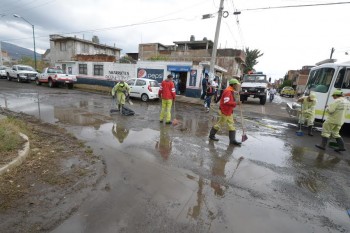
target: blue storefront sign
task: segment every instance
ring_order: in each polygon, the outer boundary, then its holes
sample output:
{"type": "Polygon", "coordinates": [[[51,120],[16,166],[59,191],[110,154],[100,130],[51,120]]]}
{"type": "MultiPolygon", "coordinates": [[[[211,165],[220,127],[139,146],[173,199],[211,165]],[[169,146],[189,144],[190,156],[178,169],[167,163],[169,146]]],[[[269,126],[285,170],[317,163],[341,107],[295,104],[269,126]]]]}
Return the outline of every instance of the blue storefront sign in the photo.
{"type": "Polygon", "coordinates": [[[191,70],[191,66],[182,66],[168,65],[167,68],[168,71],[183,72],[187,72],[191,70]]]}
{"type": "Polygon", "coordinates": [[[154,69],[138,68],[137,73],[137,78],[143,78],[152,79],[158,81],[160,84],[163,80],[164,74],[164,70],[162,69],[154,69]]]}
{"type": "Polygon", "coordinates": [[[196,85],[197,71],[198,70],[192,70],[191,69],[190,74],[189,86],[191,86],[195,87],[196,85]]]}

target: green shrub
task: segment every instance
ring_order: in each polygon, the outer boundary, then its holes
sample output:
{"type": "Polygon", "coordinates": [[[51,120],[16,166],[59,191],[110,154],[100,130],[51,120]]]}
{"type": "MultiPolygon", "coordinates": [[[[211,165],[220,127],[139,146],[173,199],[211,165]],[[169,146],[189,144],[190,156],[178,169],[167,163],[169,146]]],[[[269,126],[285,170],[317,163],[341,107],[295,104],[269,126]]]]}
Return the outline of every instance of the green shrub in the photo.
{"type": "Polygon", "coordinates": [[[0,123],[0,153],[3,152],[7,152],[15,150],[17,150],[21,147],[23,139],[20,137],[19,132],[21,131],[20,129],[21,125],[23,128],[23,123],[19,122],[19,121],[12,118],[6,118],[8,119],[1,120],[0,123]]]}

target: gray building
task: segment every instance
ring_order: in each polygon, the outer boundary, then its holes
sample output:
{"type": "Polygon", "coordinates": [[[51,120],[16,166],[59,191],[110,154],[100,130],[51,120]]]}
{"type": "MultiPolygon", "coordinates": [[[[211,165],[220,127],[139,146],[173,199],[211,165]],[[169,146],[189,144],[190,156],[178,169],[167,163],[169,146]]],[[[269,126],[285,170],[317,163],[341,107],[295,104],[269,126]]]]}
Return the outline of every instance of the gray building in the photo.
{"type": "Polygon", "coordinates": [[[49,60],[50,64],[55,64],[56,62],[71,61],[99,61],[104,62],[108,61],[113,62],[119,60],[120,56],[121,49],[111,46],[109,46],[98,43],[98,39],[94,36],[93,40],[88,40],[82,39],[75,37],[66,37],[59,35],[50,35],[50,48],[49,53],[45,56],[47,60],[49,60]]]}
{"type": "MultiPolygon", "coordinates": [[[[152,60],[175,61],[188,61],[193,63],[193,65],[198,65],[204,62],[210,62],[212,53],[213,46],[213,42],[211,40],[207,40],[207,38],[203,38],[203,40],[195,40],[194,36],[191,36],[189,41],[175,41],[173,45],[164,45],[160,43],[155,43],[139,44],[139,60],[143,61],[152,60]]],[[[245,65],[246,54],[242,50],[232,49],[233,48],[222,49],[218,48],[217,51],[217,55],[215,64],[227,70],[224,75],[226,78],[234,77],[238,78],[242,76],[245,65]]]]}

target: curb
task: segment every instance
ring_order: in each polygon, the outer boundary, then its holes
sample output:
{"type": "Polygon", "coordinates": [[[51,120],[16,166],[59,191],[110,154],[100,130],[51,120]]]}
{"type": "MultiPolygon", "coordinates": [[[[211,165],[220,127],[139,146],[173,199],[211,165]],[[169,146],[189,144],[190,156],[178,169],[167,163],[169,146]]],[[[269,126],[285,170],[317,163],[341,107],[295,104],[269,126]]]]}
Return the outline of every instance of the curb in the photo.
{"type": "Polygon", "coordinates": [[[29,141],[28,136],[22,133],[19,133],[22,138],[26,140],[25,144],[24,145],[24,149],[20,150],[19,149],[18,155],[15,159],[6,165],[0,168],[0,175],[4,174],[4,173],[8,172],[13,168],[20,165],[25,159],[29,154],[30,149],[30,145],[29,141]]]}

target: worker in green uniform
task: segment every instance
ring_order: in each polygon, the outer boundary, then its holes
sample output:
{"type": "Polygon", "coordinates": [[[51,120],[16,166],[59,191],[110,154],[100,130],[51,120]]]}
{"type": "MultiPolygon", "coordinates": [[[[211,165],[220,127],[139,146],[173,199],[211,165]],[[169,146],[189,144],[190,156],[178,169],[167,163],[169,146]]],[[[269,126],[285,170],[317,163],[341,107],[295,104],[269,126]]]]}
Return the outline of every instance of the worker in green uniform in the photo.
{"type": "Polygon", "coordinates": [[[125,82],[123,81],[121,81],[115,85],[112,90],[112,96],[114,99],[116,94],[117,95],[118,105],[118,111],[121,111],[123,107],[124,104],[125,106],[126,96],[129,95],[130,89],[129,85],[125,82]]]}
{"type": "Polygon", "coordinates": [[[343,92],[340,90],[335,90],[331,96],[336,100],[326,108],[326,112],[328,116],[325,122],[323,123],[321,137],[322,135],[322,140],[320,145],[314,145],[321,150],[325,150],[329,138],[332,137],[336,139],[338,146],[338,148],[334,150],[338,152],[346,151],[345,147],[344,142],[339,133],[340,130],[345,121],[345,117],[350,108],[350,102],[343,96],[343,92]]]}
{"type": "Polygon", "coordinates": [[[312,129],[314,124],[315,116],[315,107],[317,102],[316,97],[316,96],[312,91],[309,96],[305,96],[298,99],[297,102],[301,103],[301,116],[299,120],[299,124],[301,125],[306,123],[306,125],[308,128],[308,134],[309,136],[313,136],[312,129]]]}

